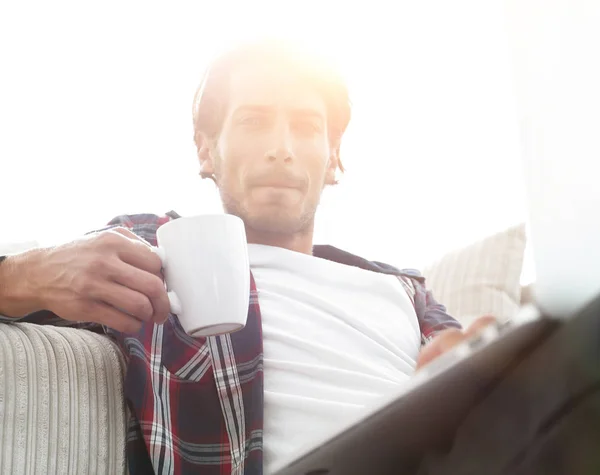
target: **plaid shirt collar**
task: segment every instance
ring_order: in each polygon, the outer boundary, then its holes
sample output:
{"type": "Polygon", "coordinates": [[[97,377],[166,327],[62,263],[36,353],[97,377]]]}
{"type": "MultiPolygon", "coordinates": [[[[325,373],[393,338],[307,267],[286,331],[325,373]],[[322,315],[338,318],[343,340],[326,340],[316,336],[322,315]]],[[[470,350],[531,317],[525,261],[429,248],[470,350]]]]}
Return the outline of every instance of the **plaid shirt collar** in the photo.
{"type": "MultiPolygon", "coordinates": [[[[204,338],[192,338],[185,333],[172,315],[164,325],[147,325],[134,337],[106,329],[115,339],[126,356],[128,364],[125,385],[125,394],[130,412],[127,448],[130,474],[134,475],[151,473],[166,474],[262,474],[263,396],[263,374],[261,317],[255,282],[252,277],[249,311],[246,328],[236,333],[204,338]]],[[[424,280],[415,270],[400,270],[385,264],[366,260],[330,246],[314,246],[315,256],[373,271],[396,275],[405,287],[414,305],[421,330],[423,343],[445,328],[460,327],[433,298],[425,288],[424,280]]],[[[150,243],[156,246],[156,229],[178,215],[170,214],[162,217],[151,215],[120,216],[111,221],[108,226],[125,226],[150,243]]]]}

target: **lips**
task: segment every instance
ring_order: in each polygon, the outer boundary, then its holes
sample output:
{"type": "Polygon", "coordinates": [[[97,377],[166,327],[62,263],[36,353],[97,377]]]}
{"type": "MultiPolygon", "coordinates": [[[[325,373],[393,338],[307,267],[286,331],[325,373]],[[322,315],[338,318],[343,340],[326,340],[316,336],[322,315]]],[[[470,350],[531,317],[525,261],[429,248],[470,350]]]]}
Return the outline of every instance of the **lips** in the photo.
{"type": "Polygon", "coordinates": [[[251,186],[256,187],[263,187],[286,188],[302,190],[305,186],[305,180],[299,177],[289,175],[287,176],[276,176],[278,177],[268,176],[257,177],[251,181],[251,186]]]}
{"type": "Polygon", "coordinates": [[[261,187],[265,187],[284,188],[297,189],[300,187],[289,182],[275,181],[271,181],[269,182],[264,182],[259,184],[258,186],[261,187]]]}

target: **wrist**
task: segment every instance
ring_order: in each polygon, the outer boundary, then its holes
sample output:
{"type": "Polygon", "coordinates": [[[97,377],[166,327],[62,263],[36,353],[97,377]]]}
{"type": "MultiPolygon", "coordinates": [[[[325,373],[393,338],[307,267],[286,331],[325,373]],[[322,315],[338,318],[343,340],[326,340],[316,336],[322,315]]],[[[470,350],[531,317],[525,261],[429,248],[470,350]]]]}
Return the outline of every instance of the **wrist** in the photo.
{"type": "Polygon", "coordinates": [[[7,256],[0,263],[0,314],[12,317],[20,317],[43,308],[39,297],[39,293],[36,289],[35,284],[36,265],[40,258],[42,250],[34,249],[23,253],[7,256]]]}

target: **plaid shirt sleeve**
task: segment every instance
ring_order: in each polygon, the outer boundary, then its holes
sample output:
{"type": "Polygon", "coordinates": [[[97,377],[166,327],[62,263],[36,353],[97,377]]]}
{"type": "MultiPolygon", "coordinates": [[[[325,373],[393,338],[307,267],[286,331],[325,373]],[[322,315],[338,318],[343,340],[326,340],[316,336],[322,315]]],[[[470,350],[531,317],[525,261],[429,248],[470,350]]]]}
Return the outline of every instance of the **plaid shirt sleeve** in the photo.
{"type": "Polygon", "coordinates": [[[460,329],[462,328],[459,322],[448,314],[445,306],[436,301],[431,290],[427,289],[425,279],[418,270],[411,269],[403,269],[400,278],[409,294],[412,298],[421,332],[421,343],[423,347],[426,344],[442,331],[447,329],[454,328],[460,329]]]}

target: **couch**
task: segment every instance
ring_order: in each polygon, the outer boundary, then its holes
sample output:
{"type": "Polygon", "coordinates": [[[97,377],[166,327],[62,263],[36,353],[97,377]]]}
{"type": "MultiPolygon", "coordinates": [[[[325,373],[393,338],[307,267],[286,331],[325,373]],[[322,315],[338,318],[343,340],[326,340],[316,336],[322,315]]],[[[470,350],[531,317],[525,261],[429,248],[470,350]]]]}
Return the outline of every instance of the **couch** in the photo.
{"type": "MultiPolygon", "coordinates": [[[[0,324],[0,474],[58,473],[101,474],[113,475],[126,472],[125,453],[127,411],[123,397],[124,361],[115,344],[106,337],[86,331],[60,327],[39,326],[26,323],[0,324]]],[[[524,225],[518,225],[447,254],[422,270],[437,300],[445,304],[449,312],[466,326],[477,316],[491,314],[502,320],[510,319],[519,309],[522,291],[520,281],[526,241],[524,225]]],[[[0,254],[22,250],[17,246],[0,246],[0,254]]]]}

